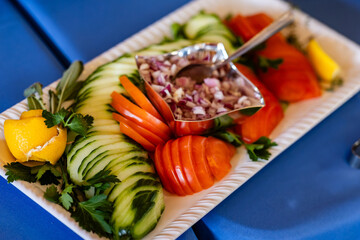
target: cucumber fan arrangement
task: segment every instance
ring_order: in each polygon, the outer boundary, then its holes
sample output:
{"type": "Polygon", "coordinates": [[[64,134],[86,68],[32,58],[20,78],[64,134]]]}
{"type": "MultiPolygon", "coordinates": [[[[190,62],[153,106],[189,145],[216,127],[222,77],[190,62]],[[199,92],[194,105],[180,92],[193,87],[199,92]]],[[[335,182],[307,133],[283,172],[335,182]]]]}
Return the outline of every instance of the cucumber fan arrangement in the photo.
{"type": "MultiPolygon", "coordinates": [[[[6,165],[8,181],[22,180],[48,185],[44,197],[68,210],[81,227],[102,236],[117,239],[141,239],[155,228],[165,208],[164,197],[164,189],[171,194],[182,196],[190,195],[211,187],[227,175],[232,167],[230,161],[236,151],[235,147],[244,146],[252,161],[270,158],[269,148],[277,145],[268,138],[272,131],[284,116],[284,110],[288,104],[322,95],[320,85],[310,63],[299,49],[290,44],[284,36],[277,34],[252,52],[237,60],[236,66],[260,91],[265,100],[266,106],[244,121],[238,121],[226,118],[218,123],[216,130],[206,136],[190,135],[175,139],[162,117],[147,99],[135,60],[135,55],[150,56],[159,55],[180,49],[197,43],[208,42],[223,43],[228,53],[231,53],[272,21],[266,14],[257,14],[247,17],[239,15],[222,20],[217,15],[201,12],[183,25],[173,24],[171,29],[173,34],[172,39],[166,38],[160,43],[150,46],[137,52],[125,54],[113,61],[100,66],[84,81],[77,81],[82,71],[82,62],[74,62],[65,73],[55,89],[48,92],[50,102],[45,102],[41,84],[37,83],[25,91],[28,102],[29,111],[23,113],[19,120],[5,123],[5,137],[11,151],[17,160],[6,165]],[[9,129],[17,129],[19,123],[25,123],[36,131],[43,131],[46,139],[26,135],[20,143],[15,141],[9,129]],[[294,81],[286,81],[278,75],[299,76],[294,81]],[[294,59],[296,58],[297,66],[294,72],[294,59]],[[287,91],[296,87],[296,92],[287,91]]],[[[184,101],[188,108],[193,107],[195,96],[188,95],[184,101]]],[[[327,81],[332,87],[340,82],[338,76],[334,76],[327,81]]],[[[157,71],[164,67],[161,62],[154,62],[153,70],[157,71]]],[[[164,85],[160,91],[169,88],[164,85]]],[[[24,133],[27,129],[16,132],[24,133]]]]}

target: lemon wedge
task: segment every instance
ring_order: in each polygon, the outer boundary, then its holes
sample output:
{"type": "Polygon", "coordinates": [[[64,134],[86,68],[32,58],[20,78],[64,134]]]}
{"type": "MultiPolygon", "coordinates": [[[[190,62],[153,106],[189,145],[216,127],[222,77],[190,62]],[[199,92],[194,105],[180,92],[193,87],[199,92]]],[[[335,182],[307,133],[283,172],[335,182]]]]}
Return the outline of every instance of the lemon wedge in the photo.
{"type": "Polygon", "coordinates": [[[57,126],[49,128],[45,125],[45,120],[42,116],[42,110],[31,110],[22,114],[19,120],[9,119],[4,122],[4,131],[5,139],[10,151],[18,162],[27,162],[31,160],[41,162],[50,162],[54,166],[65,150],[67,139],[67,130],[57,126]]]}
{"type": "Polygon", "coordinates": [[[340,68],[338,64],[324,51],[318,42],[314,39],[312,39],[308,44],[306,49],[308,56],[309,59],[316,73],[317,73],[321,80],[327,83],[331,83],[338,80],[340,77],[340,68]]]}

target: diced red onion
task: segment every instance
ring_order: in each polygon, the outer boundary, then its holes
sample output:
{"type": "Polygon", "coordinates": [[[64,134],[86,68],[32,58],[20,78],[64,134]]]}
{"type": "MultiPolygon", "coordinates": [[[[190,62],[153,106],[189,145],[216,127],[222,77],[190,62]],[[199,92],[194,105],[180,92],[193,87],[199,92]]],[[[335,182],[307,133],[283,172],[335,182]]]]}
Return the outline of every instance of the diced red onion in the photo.
{"type": "Polygon", "coordinates": [[[204,115],[206,114],[204,108],[200,106],[196,106],[192,108],[192,112],[197,115],[204,115]]]}
{"type": "Polygon", "coordinates": [[[211,88],[212,87],[220,87],[220,81],[218,79],[214,78],[205,78],[204,80],[205,84],[211,88]]]}

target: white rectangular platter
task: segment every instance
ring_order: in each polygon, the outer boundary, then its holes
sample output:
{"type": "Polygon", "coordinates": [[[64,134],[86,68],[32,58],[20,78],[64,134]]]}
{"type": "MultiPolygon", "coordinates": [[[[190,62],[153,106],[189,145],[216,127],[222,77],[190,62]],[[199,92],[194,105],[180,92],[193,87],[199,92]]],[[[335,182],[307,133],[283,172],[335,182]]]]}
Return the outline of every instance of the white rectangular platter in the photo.
{"type": "MultiPolygon", "coordinates": [[[[254,162],[250,161],[244,149],[240,148],[231,163],[233,167],[230,173],[222,180],[209,189],[190,196],[180,197],[165,193],[165,210],[156,228],[148,235],[145,239],[175,239],[200,219],[278,155],[359,91],[360,86],[360,50],[357,45],[324,25],[301,12],[296,10],[296,32],[302,42],[314,35],[328,53],[340,64],[345,84],[333,92],[324,92],[322,97],[290,105],[285,114],[285,118],[272,134],[272,138],[279,144],[271,150],[272,156],[270,160],[254,162]]],[[[275,18],[290,8],[288,4],[279,0],[199,0],[190,3],[172,13],[86,64],[81,80],[84,79],[99,66],[114,59],[127,52],[131,52],[161,41],[163,37],[170,34],[170,25],[174,22],[184,23],[192,16],[202,10],[215,13],[223,17],[230,13],[252,14],[259,12],[265,12],[275,18]]],[[[88,239],[100,239],[97,235],[87,232],[80,228],[76,222],[70,218],[70,214],[58,205],[49,202],[43,198],[44,187],[37,184],[30,184],[22,181],[18,181],[12,184],[83,238],[88,239]]],[[[7,148],[4,140],[3,131],[4,120],[10,118],[17,119],[23,111],[27,110],[25,100],[2,113],[0,117],[0,162],[5,162],[12,157],[7,148]]],[[[5,169],[0,166],[0,175],[5,178],[5,169]]],[[[54,83],[48,87],[55,87],[54,83]]]]}

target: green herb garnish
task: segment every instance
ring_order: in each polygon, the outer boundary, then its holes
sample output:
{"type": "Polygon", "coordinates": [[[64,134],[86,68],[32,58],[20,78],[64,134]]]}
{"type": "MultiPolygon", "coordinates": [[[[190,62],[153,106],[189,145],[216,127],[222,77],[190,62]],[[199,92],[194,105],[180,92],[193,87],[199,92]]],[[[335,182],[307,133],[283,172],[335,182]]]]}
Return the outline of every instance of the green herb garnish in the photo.
{"type": "Polygon", "coordinates": [[[266,73],[268,70],[268,68],[271,68],[278,69],[280,64],[284,61],[283,60],[282,58],[273,59],[269,59],[264,57],[259,56],[259,60],[258,64],[262,72],[266,73]]]}
{"type": "Polygon", "coordinates": [[[258,161],[259,159],[268,160],[271,155],[269,151],[270,148],[277,145],[276,143],[271,141],[272,140],[266,137],[260,137],[256,142],[249,144],[244,142],[239,135],[229,131],[221,131],[213,134],[211,135],[213,136],[221,139],[227,142],[228,142],[236,147],[242,146],[243,145],[246,149],[249,156],[252,161],[258,161]]]}
{"type": "Polygon", "coordinates": [[[45,109],[42,113],[42,116],[46,119],[45,123],[49,129],[50,128],[56,125],[61,125],[61,126],[81,135],[82,136],[86,136],[87,132],[91,128],[93,121],[94,120],[92,116],[88,115],[83,116],[82,114],[76,113],[66,110],[62,107],[57,113],[53,114],[45,109]]]}

